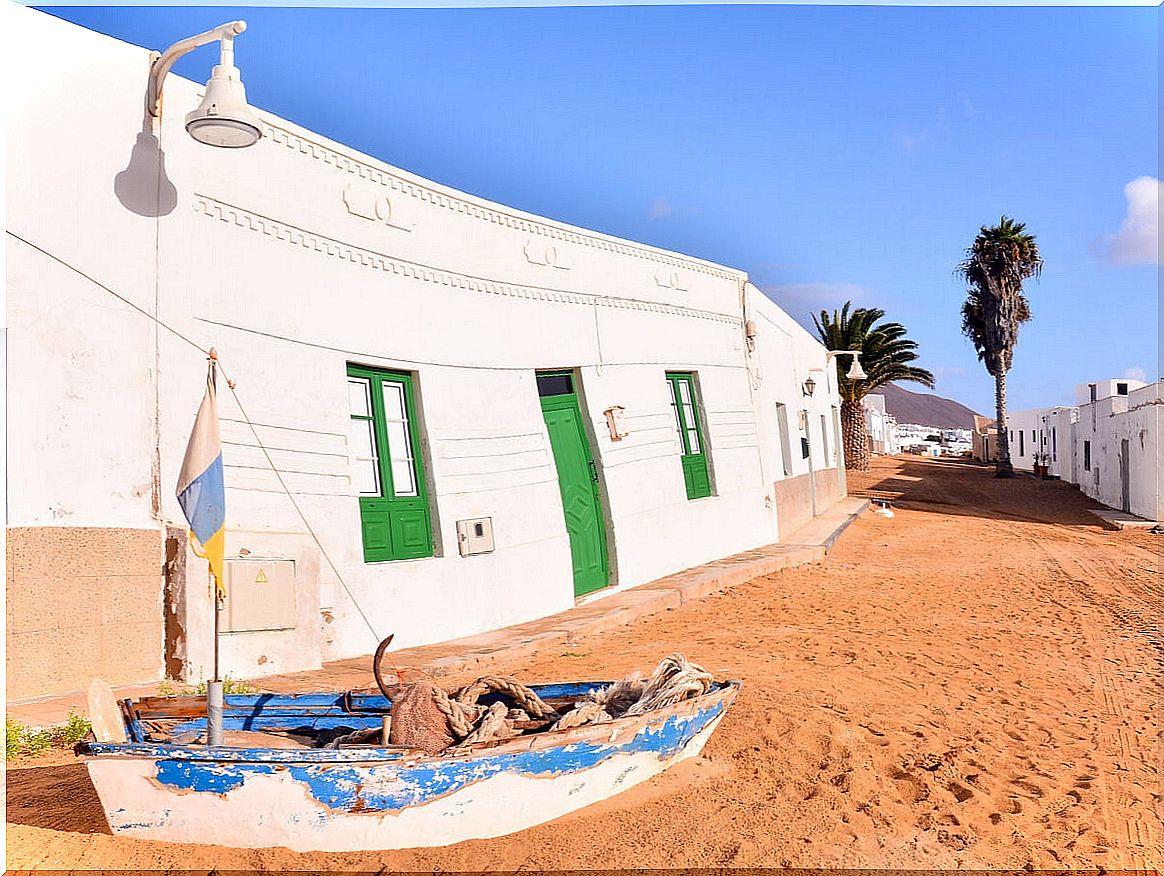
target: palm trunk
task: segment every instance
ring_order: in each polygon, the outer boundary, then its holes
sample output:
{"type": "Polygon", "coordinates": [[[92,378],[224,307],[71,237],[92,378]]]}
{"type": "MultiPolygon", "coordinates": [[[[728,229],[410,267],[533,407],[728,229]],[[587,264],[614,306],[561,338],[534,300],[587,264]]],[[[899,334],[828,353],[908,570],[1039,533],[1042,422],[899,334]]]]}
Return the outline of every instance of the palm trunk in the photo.
{"type": "Polygon", "coordinates": [[[845,469],[861,471],[869,471],[870,459],[864,409],[860,403],[842,399],[841,416],[845,462],[845,469]]]}
{"type": "Polygon", "coordinates": [[[1005,478],[1014,478],[1014,471],[1010,456],[1009,435],[1006,423],[1006,372],[1000,368],[995,377],[996,411],[997,429],[997,454],[996,477],[1005,478]]]}

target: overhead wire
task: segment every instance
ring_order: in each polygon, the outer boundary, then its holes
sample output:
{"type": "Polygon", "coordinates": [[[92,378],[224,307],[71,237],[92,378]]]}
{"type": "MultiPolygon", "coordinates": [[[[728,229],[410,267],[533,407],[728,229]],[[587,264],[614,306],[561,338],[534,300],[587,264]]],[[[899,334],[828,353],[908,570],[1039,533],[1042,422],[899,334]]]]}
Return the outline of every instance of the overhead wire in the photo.
{"type": "MultiPolygon", "coordinates": [[[[216,354],[214,359],[227,381],[227,385],[242,416],[280,485],[324,558],[369,630],[379,643],[381,638],[332,559],[284,479],[259,435],[256,426],[250,418],[236,390],[236,384],[216,354]]],[[[7,235],[49,258],[87,280],[206,356],[211,357],[211,351],[123,295],[51,252],[9,229],[4,229],[7,235]]]]}

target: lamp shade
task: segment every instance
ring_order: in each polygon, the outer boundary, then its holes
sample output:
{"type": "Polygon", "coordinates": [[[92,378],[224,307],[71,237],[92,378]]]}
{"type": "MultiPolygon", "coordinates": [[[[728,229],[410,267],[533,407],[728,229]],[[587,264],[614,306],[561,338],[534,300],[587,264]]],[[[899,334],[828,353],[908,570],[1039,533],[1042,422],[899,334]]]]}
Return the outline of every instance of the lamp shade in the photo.
{"type": "Polygon", "coordinates": [[[201,106],[186,116],[186,129],[193,138],[207,145],[226,148],[241,148],[251,146],[262,137],[261,127],[246,101],[245,91],[238,69],[232,65],[219,64],[214,66],[201,106]]]}
{"type": "Polygon", "coordinates": [[[859,359],[854,355],[852,365],[846,376],[850,380],[857,381],[867,379],[867,375],[861,366],[859,359]]]}

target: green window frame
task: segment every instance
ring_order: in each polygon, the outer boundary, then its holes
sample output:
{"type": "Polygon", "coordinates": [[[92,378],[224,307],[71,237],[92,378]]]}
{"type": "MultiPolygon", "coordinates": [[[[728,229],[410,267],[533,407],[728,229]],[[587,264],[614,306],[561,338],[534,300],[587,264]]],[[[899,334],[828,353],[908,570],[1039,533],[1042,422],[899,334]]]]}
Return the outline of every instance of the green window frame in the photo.
{"type": "Polygon", "coordinates": [[[428,557],[434,555],[431,522],[415,401],[415,379],[411,373],[379,370],[349,364],[347,371],[350,424],[349,438],[353,469],[353,483],[358,494],[362,541],[365,563],[428,557]]]}
{"type": "Polygon", "coordinates": [[[671,403],[680,440],[682,469],[687,496],[689,500],[711,496],[711,486],[707,456],[707,445],[701,417],[694,372],[665,372],[671,393],[671,403]]]}

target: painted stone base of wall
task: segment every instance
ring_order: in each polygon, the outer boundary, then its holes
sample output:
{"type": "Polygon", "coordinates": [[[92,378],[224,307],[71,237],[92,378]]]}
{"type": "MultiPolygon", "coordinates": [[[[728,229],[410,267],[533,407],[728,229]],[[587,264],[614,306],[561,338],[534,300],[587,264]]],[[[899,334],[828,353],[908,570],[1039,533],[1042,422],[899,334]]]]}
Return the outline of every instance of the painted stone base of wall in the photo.
{"type": "Polygon", "coordinates": [[[813,499],[811,478],[815,478],[816,506],[818,515],[845,495],[837,468],[830,468],[775,482],[773,486],[777,509],[777,518],[780,541],[784,541],[787,535],[813,518],[813,499]]]}
{"type": "Polygon", "coordinates": [[[154,681],[162,678],[163,662],[162,562],[163,544],[161,531],[142,529],[60,527],[20,527],[7,529],[6,623],[6,694],[9,701],[84,690],[95,676],[116,685],[154,681]]]}

